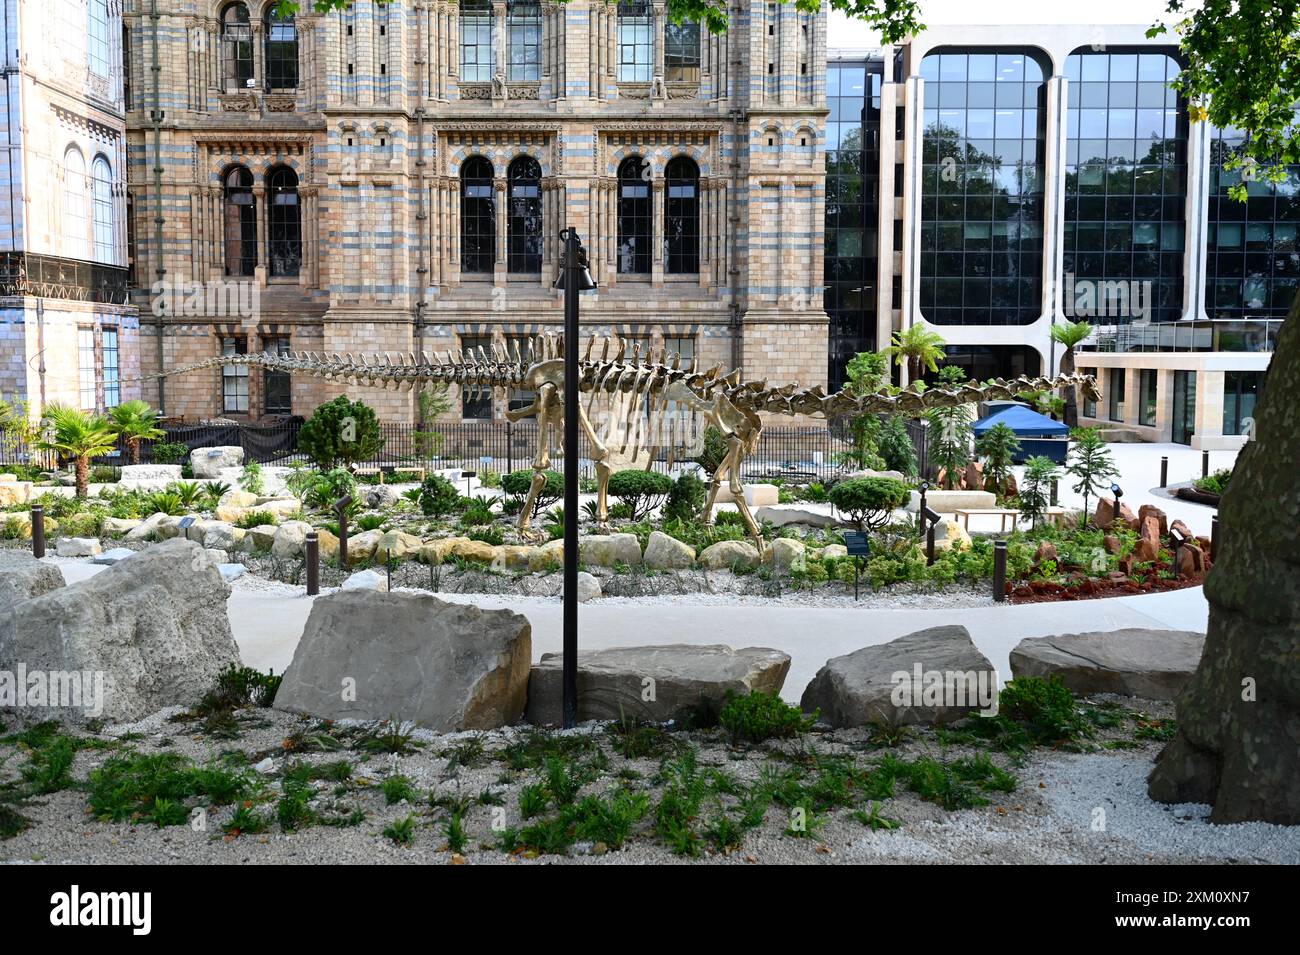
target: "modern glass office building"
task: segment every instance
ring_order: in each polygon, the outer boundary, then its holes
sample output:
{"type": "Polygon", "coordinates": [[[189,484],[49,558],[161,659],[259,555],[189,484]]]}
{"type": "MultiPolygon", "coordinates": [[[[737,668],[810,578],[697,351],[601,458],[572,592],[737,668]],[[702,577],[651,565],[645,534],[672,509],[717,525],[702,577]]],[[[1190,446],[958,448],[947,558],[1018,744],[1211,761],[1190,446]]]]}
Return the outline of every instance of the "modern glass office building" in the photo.
{"type": "Polygon", "coordinates": [[[1244,173],[1223,168],[1243,141],[1239,132],[1190,122],[1185,102],[1171,85],[1181,67],[1176,46],[1146,37],[1144,26],[935,26],[908,43],[828,63],[826,309],[831,321],[829,380],[837,385],[853,352],[885,346],[892,332],[922,323],[945,337],[950,361],[977,378],[1056,372],[1063,356],[1051,337],[1052,324],[1087,320],[1096,331],[1076,352],[1076,365],[1098,377],[1103,400],[1080,407],[1084,422],[1142,440],[1183,442],[1202,448],[1233,447],[1245,440],[1279,328],[1300,282],[1300,167],[1290,167],[1280,185],[1246,171],[1249,198],[1243,204],[1227,195],[1244,173]]]}

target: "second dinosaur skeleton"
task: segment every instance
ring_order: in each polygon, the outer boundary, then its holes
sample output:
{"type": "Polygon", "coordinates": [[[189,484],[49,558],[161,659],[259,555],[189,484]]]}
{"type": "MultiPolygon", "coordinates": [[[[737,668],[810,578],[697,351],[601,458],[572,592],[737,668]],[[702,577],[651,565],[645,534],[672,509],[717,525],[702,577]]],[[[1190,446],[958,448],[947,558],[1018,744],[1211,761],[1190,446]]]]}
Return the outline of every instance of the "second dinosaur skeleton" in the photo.
{"type": "MultiPolygon", "coordinates": [[[[684,365],[679,354],[632,345],[619,338],[592,336],[579,365],[579,427],[587,439],[597,478],[597,523],[603,527],[608,521],[608,480],[616,466],[649,468],[657,452],[666,450],[670,466],[677,450],[698,452],[707,426],[718,428],[727,448],[711,476],[702,521],[709,524],[724,479],[751,538],[762,548],[762,536],[744,498],[741,475],[744,459],[757,448],[763,425],[761,414],[831,418],[848,415],[887,414],[917,417],[934,408],[1016,397],[1024,393],[1078,387],[1090,401],[1099,399],[1094,379],[1082,374],[1017,379],[862,394],[843,391],[827,394],[823,388],[800,389],[796,384],[769,386],[766,381],[744,381],[738,368],[724,375],[719,365],[701,371],[696,361],[684,365]]],[[[535,416],[539,427],[538,451],[531,465],[534,474],[516,526],[523,538],[538,536],[530,528],[533,506],[546,481],[555,436],[562,432],[565,364],[559,335],[539,335],[509,349],[502,345],[462,352],[365,355],[307,352],[221,356],[146,377],[159,378],[222,365],[243,365],[372,387],[409,389],[442,383],[468,390],[520,389],[536,393],[530,405],[506,412],[512,422],[535,416]]]]}

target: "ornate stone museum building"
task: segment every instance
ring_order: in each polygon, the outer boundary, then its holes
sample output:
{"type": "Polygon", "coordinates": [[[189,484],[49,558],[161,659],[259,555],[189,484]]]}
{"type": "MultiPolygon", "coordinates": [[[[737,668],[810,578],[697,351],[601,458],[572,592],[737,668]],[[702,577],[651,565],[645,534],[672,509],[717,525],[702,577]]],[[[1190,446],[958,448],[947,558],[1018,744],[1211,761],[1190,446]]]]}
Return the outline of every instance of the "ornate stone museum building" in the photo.
{"type": "MultiPolygon", "coordinates": [[[[747,377],[811,385],[827,381],[827,319],[822,302],[826,19],[786,3],[732,5],[730,31],[712,36],[701,24],[672,24],[659,0],[532,2],[356,1],[345,12],[278,17],[272,1],[128,0],[124,15],[132,271],[141,324],[140,365],[144,374],[228,352],[275,350],[397,352],[459,350],[558,328],[563,310],[555,279],[561,227],[574,226],[586,245],[599,290],[583,298],[583,326],[745,370],[747,377]]],[[[342,386],[227,369],[168,379],[162,393],[147,383],[143,395],[172,415],[259,419],[271,414],[307,414],[342,386]]],[[[415,398],[405,393],[364,391],[384,420],[408,421],[417,415],[415,398]]],[[[468,395],[454,402],[455,417],[500,416],[503,403],[468,395]]]]}

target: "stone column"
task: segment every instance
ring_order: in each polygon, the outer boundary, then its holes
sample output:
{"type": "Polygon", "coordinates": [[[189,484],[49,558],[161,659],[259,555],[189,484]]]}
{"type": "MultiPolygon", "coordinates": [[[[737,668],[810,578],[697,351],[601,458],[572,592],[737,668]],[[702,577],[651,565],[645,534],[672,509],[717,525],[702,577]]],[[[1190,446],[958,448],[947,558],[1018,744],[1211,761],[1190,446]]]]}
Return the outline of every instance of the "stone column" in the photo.
{"type": "Polygon", "coordinates": [[[266,205],[268,196],[266,186],[262,184],[255,183],[252,189],[254,200],[256,228],[256,237],[255,278],[261,284],[265,285],[269,270],[269,235],[267,229],[268,218],[266,205]]]}
{"type": "Polygon", "coordinates": [[[494,196],[495,240],[494,244],[495,252],[493,285],[504,285],[507,277],[507,258],[508,228],[507,203],[508,195],[507,182],[504,177],[496,177],[493,182],[494,196]]]}
{"type": "Polygon", "coordinates": [[[309,287],[315,284],[313,277],[318,267],[317,214],[317,189],[311,186],[305,187],[299,186],[301,228],[303,251],[298,279],[300,287],[309,287]]]}
{"type": "Polygon", "coordinates": [[[664,178],[655,176],[650,185],[652,232],[652,247],[651,278],[653,285],[661,285],[666,267],[664,252],[665,239],[663,217],[665,195],[664,190],[664,178]]]}
{"type": "Polygon", "coordinates": [[[259,93],[265,89],[267,78],[264,57],[265,48],[264,41],[265,37],[263,20],[259,18],[255,19],[250,16],[250,26],[253,48],[253,71],[255,83],[255,88],[259,93]]]}

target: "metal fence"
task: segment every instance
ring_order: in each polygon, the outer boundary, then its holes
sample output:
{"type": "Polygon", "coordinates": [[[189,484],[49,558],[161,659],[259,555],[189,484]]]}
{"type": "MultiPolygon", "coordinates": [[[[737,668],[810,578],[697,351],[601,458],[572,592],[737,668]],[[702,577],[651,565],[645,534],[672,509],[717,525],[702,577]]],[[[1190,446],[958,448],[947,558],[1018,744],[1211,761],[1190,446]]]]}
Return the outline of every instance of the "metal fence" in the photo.
{"type": "MultiPolygon", "coordinates": [[[[534,422],[482,421],[438,422],[423,431],[411,424],[380,422],[384,447],[369,460],[357,462],[359,467],[422,467],[428,470],[451,469],[506,472],[530,466],[538,451],[539,429],[534,422]]],[[[763,429],[757,449],[744,460],[743,477],[748,480],[777,478],[793,483],[829,480],[854,468],[840,457],[849,448],[847,429],[833,425],[829,427],[775,427],[763,429]]],[[[299,421],[263,426],[255,424],[220,424],[167,427],[165,438],[141,444],[141,463],[155,462],[155,448],[161,444],[181,444],[190,449],[219,446],[240,446],[247,461],[279,465],[308,460],[298,446],[299,421]]],[[[52,465],[47,454],[18,445],[0,448],[0,466],[17,463],[52,465]]],[[[926,430],[922,422],[908,420],[908,427],[923,475],[928,473],[926,430]]],[[[94,466],[117,466],[130,462],[126,444],[120,442],[117,451],[92,461],[94,466]]],[[[585,436],[581,439],[580,472],[585,476],[595,475],[585,436]]],[[[658,451],[652,467],[660,472],[682,463],[680,455],[671,460],[667,452],[658,451]]],[[[563,459],[556,434],[551,466],[562,470],[563,459]]]]}

